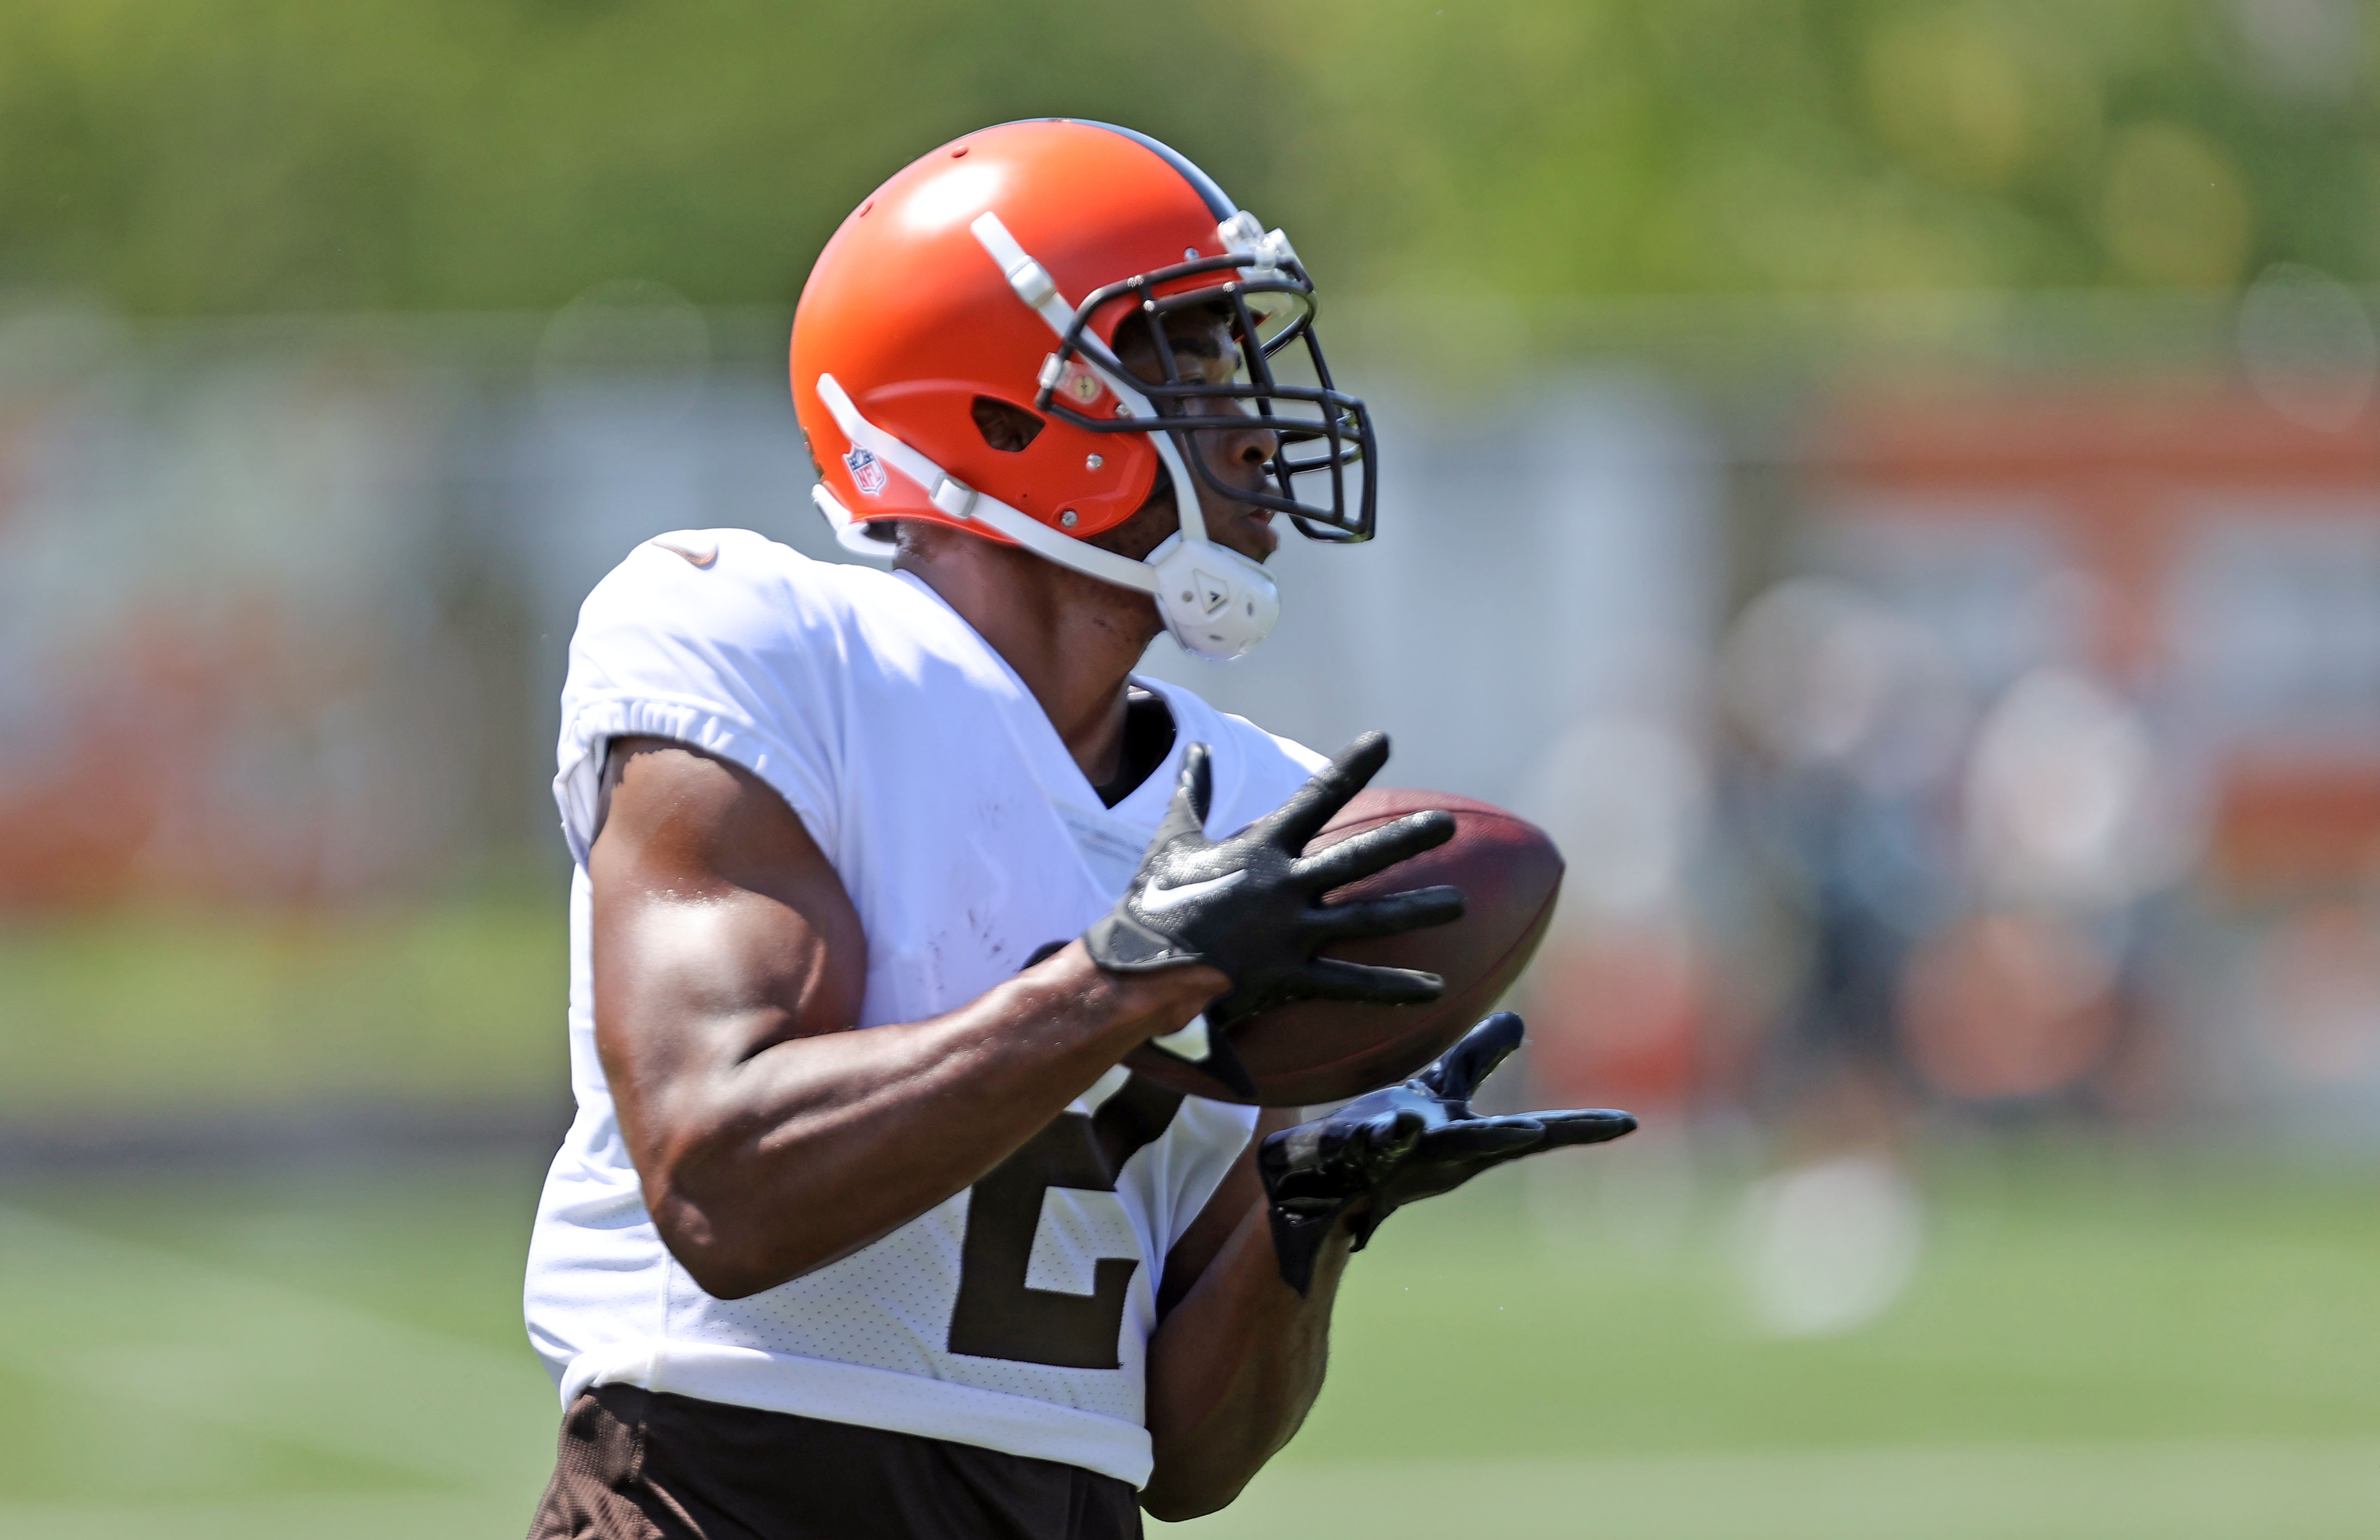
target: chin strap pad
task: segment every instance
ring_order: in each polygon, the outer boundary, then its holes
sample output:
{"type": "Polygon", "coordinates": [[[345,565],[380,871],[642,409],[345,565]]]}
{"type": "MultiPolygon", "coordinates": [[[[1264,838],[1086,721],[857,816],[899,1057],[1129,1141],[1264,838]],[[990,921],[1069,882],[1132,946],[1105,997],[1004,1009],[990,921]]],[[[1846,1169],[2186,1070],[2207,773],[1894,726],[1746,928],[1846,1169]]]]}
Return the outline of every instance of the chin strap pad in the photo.
{"type": "Polygon", "coordinates": [[[1169,631],[1186,650],[1211,661],[1227,661],[1243,655],[1264,639],[1280,618],[1279,590],[1269,574],[1259,564],[1238,552],[1208,540],[1189,541],[1177,533],[1152,552],[1148,564],[1155,573],[1157,603],[1169,631]]]}

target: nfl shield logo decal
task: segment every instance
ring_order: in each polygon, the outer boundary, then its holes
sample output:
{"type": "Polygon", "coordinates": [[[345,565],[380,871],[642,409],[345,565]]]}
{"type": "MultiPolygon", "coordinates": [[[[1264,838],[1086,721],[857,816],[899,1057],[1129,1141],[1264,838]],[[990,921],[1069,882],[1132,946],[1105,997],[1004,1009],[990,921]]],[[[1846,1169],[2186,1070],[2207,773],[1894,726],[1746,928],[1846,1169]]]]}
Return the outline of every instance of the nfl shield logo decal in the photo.
{"type": "Polygon", "coordinates": [[[880,495],[887,484],[887,473],[878,457],[867,449],[856,446],[844,457],[858,493],[871,498],[880,495]]]}

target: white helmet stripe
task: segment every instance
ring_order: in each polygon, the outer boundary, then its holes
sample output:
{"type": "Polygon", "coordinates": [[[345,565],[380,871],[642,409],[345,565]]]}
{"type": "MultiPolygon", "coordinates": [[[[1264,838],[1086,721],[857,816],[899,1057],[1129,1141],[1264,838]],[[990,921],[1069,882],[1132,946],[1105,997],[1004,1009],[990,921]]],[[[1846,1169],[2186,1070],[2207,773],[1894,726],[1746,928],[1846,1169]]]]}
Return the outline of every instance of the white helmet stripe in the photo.
{"type": "MultiPolygon", "coordinates": [[[[1020,299],[1038,312],[1062,341],[1072,328],[1075,313],[1043,266],[1025,251],[996,213],[988,210],[969,224],[970,231],[1000,267],[1020,299]]],[[[1186,542],[1208,543],[1201,496],[1172,433],[1160,430],[1148,435],[1175,488],[1180,536],[1186,542]]],[[[1159,416],[1146,396],[1123,379],[1085,356],[1080,361],[1108,387],[1131,418],[1153,420],[1159,416]]]]}
{"type": "Polygon", "coordinates": [[[1020,299],[1040,315],[1062,338],[1073,323],[1075,311],[1059,292],[1050,273],[1021,247],[996,214],[988,211],[970,224],[970,231],[991,256],[1020,299]]]}

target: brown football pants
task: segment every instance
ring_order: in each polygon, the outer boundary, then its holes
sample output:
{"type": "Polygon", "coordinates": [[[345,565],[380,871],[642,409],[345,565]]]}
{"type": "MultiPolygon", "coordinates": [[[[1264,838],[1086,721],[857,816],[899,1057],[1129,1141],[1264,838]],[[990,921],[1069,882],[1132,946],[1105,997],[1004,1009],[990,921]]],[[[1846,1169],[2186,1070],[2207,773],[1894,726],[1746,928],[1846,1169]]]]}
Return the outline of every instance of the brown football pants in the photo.
{"type": "Polygon", "coordinates": [[[1143,1532],[1135,1490],[1129,1484],[1080,1468],[935,1439],[607,1385],[580,1395],[565,1414],[554,1474],[539,1509],[529,1540],[1137,1540],[1143,1532]]]}

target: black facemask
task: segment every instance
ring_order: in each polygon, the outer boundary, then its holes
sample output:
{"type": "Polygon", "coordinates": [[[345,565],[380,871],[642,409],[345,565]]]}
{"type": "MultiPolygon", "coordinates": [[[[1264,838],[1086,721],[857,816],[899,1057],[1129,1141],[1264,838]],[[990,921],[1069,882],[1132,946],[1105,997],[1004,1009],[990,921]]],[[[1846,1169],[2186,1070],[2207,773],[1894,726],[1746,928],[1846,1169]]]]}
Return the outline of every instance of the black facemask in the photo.
{"type": "Polygon", "coordinates": [[[1060,387],[1087,364],[1136,389],[1164,421],[1194,475],[1216,496],[1281,513],[1307,538],[1346,544],[1371,539],[1375,524],[1377,445],[1373,424],[1363,400],[1335,389],[1313,324],[1313,285],[1293,256],[1260,267],[1245,252],[1185,261],[1104,286],[1084,299],[1042,372],[1035,408],[1090,432],[1153,431],[1146,417],[1090,417],[1060,387]],[[1187,370],[1163,323],[1172,311],[1220,309],[1227,320],[1243,365],[1227,382],[1210,382],[1196,370],[1187,370]],[[1245,431],[1253,424],[1273,432],[1278,443],[1258,488],[1223,482],[1194,443],[1201,432],[1245,431]],[[1162,378],[1151,382],[1127,370],[1090,327],[1092,317],[1120,303],[1130,305],[1148,326],[1162,378]],[[1182,280],[1218,273],[1232,274],[1225,285],[1163,293],[1182,280]],[[1246,402],[1250,415],[1214,416],[1214,402],[1246,402]],[[1282,378],[1285,364],[1311,382],[1282,378]]]}

